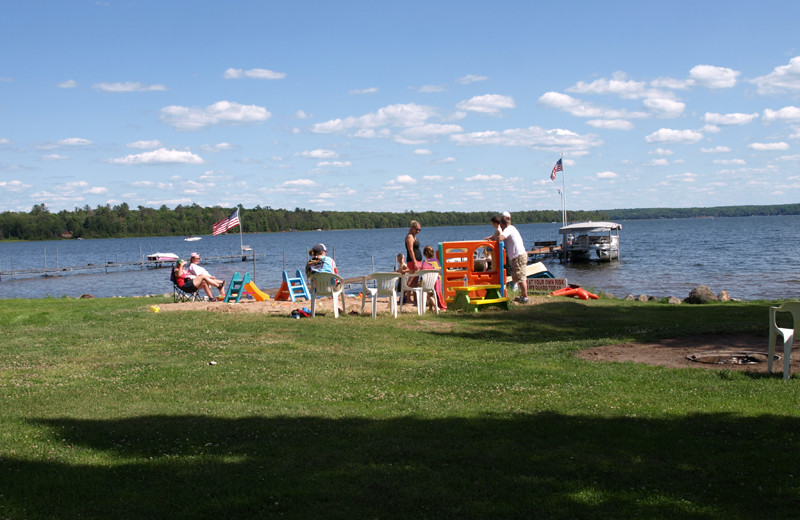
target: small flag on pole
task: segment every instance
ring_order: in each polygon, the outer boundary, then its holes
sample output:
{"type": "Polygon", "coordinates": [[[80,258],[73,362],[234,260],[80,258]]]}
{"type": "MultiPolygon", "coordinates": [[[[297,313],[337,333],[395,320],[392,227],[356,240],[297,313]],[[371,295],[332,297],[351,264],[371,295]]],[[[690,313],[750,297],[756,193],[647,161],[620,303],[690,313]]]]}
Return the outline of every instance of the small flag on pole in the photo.
{"type": "Polygon", "coordinates": [[[562,163],[562,159],[560,157],[559,159],[555,164],[550,175],[551,181],[555,181],[557,173],[557,172],[562,171],[563,171],[562,163]]]}
{"type": "Polygon", "coordinates": [[[240,224],[239,219],[239,208],[238,208],[227,217],[215,223],[212,228],[213,235],[215,236],[219,234],[224,233],[228,230],[240,224]]]}

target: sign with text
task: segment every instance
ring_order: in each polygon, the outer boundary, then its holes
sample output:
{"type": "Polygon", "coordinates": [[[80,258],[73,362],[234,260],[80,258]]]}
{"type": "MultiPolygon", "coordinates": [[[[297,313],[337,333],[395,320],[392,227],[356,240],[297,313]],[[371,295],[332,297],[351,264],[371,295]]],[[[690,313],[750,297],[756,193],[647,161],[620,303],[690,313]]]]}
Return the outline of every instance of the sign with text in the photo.
{"type": "Polygon", "coordinates": [[[527,284],[527,288],[529,292],[539,292],[548,293],[565,288],[568,286],[566,278],[529,278],[526,280],[527,284]]]}

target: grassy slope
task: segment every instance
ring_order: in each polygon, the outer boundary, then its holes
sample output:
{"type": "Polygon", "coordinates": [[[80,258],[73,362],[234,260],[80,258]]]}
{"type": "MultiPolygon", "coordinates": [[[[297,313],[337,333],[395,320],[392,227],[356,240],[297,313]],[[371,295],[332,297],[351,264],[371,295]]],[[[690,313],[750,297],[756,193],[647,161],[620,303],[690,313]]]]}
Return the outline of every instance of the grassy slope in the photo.
{"type": "Polygon", "coordinates": [[[151,313],[152,299],[73,300],[0,300],[0,327],[4,338],[0,353],[0,518],[206,518],[210,517],[355,518],[792,518],[800,508],[800,469],[797,442],[800,430],[800,393],[797,382],[737,372],[671,369],[631,364],[585,362],[572,356],[577,349],[614,342],[722,332],[766,333],[767,305],[763,302],[673,306],[610,301],[549,303],[508,312],[372,319],[354,317],[306,319],[208,313],[151,313]]]}

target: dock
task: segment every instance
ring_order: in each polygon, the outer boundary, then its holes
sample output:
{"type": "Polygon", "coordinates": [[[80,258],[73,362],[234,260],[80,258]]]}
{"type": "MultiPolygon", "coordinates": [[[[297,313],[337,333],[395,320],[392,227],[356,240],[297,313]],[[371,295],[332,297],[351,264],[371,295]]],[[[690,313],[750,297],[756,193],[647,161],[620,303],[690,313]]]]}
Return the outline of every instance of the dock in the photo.
{"type": "Polygon", "coordinates": [[[527,251],[528,259],[541,260],[551,258],[560,258],[562,253],[562,247],[555,241],[538,241],[534,243],[534,248],[527,251]]]}
{"type": "MultiPolygon", "coordinates": [[[[89,263],[85,265],[71,266],[59,266],[35,268],[6,270],[0,270],[0,281],[6,281],[18,278],[42,276],[47,277],[81,273],[106,274],[112,271],[135,270],[140,270],[161,268],[173,266],[173,262],[151,261],[143,257],[141,261],[126,262],[108,261],[104,263],[89,263]]],[[[243,262],[265,257],[265,253],[257,253],[251,250],[247,250],[239,254],[208,256],[203,257],[204,264],[243,262]]]]}

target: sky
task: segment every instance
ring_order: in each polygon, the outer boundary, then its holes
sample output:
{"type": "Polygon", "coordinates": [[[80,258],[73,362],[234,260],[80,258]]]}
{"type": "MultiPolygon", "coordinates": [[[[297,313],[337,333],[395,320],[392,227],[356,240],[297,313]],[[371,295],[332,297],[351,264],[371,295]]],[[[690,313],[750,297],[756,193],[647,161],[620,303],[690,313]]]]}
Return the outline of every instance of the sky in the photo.
{"type": "Polygon", "coordinates": [[[0,14],[0,211],[27,211],[41,203],[53,211],[127,203],[131,208],[188,205],[354,211],[498,211],[599,209],[784,204],[800,202],[800,41],[796,28],[800,10],[798,1],[574,1],[570,2],[478,1],[187,1],[2,0],[0,14]],[[564,170],[551,182],[552,166],[563,156],[564,170]]]}

